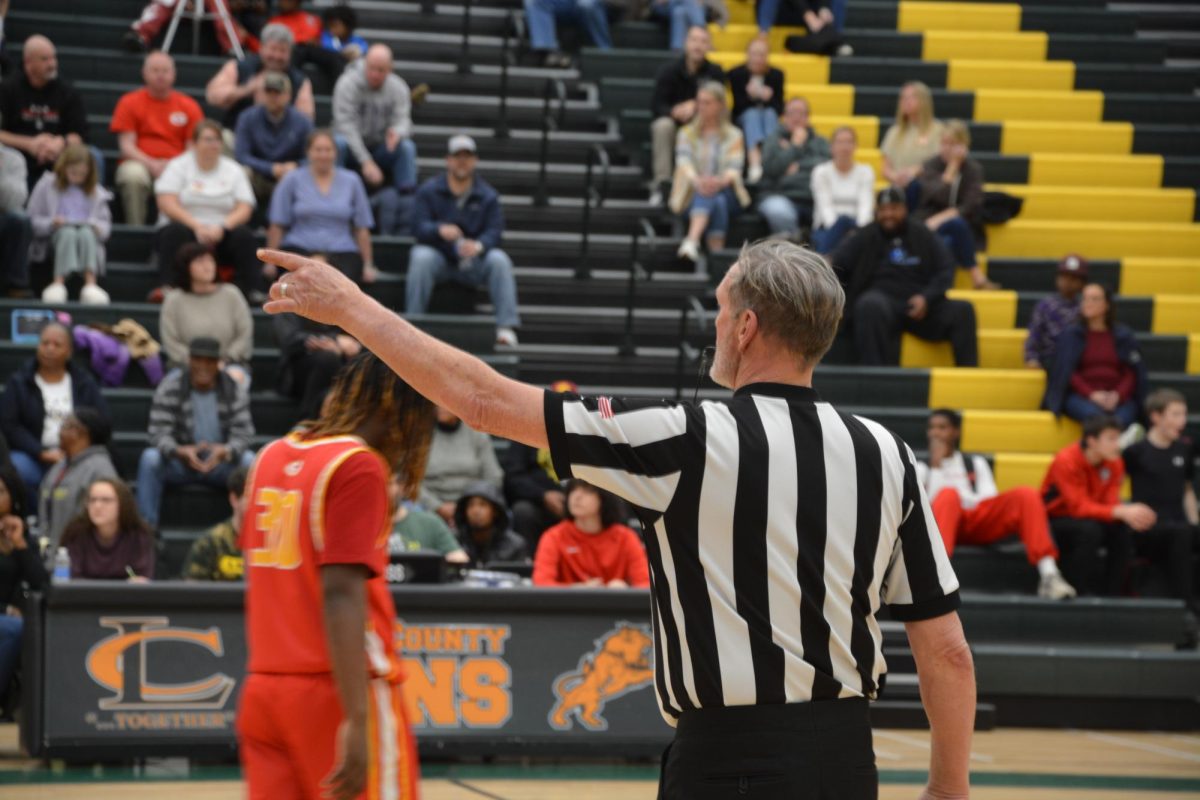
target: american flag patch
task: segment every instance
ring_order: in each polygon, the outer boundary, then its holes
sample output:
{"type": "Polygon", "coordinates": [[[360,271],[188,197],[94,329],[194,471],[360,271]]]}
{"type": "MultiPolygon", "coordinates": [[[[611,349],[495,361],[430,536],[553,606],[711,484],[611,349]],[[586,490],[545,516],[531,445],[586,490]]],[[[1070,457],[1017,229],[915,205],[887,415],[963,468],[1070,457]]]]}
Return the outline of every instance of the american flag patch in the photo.
{"type": "Polygon", "coordinates": [[[598,399],[598,409],[600,414],[603,419],[612,419],[615,415],[613,410],[611,398],[603,396],[598,399]]]}

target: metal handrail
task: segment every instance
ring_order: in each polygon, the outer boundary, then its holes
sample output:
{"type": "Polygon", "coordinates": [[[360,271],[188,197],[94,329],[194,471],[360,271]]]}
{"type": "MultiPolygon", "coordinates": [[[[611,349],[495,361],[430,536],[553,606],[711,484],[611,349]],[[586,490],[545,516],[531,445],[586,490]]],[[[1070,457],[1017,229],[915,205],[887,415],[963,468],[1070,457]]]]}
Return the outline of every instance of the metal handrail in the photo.
{"type": "Polygon", "coordinates": [[[641,276],[649,277],[652,270],[647,270],[640,262],[642,236],[648,241],[649,252],[652,260],[657,251],[659,238],[649,220],[642,216],[632,234],[630,267],[627,287],[626,316],[622,343],[619,349],[619,354],[624,357],[633,357],[636,353],[636,340],[634,334],[634,309],[636,305],[637,280],[641,276]]]}
{"type": "Polygon", "coordinates": [[[546,82],[543,93],[543,109],[539,175],[532,202],[536,206],[546,206],[550,200],[547,185],[547,165],[549,153],[549,135],[552,127],[556,130],[564,125],[566,111],[567,93],[565,85],[561,79],[549,78],[546,82]],[[559,103],[556,118],[550,115],[550,105],[552,97],[556,97],[559,103]]]}
{"type": "Polygon", "coordinates": [[[471,61],[469,53],[470,33],[470,20],[472,0],[462,0],[463,4],[462,25],[462,43],[460,49],[459,60],[457,66],[457,72],[461,74],[469,74],[471,71],[471,61]]]}
{"type": "Polygon", "coordinates": [[[600,208],[608,194],[610,175],[610,160],[607,151],[599,144],[593,144],[588,153],[582,199],[583,203],[581,219],[581,246],[575,274],[576,279],[586,279],[590,277],[589,257],[590,239],[591,210],[594,202],[596,208],[600,208]],[[601,183],[599,190],[593,185],[593,170],[597,163],[602,168],[601,183]]]}
{"type": "MultiPolygon", "coordinates": [[[[686,299],[680,315],[679,344],[676,366],[676,379],[675,396],[677,401],[682,401],[685,364],[695,361],[702,355],[703,350],[694,347],[687,342],[688,322],[694,317],[698,333],[706,333],[708,329],[707,320],[707,312],[699,298],[694,295],[689,295],[686,299]]],[[[698,381],[704,376],[697,376],[698,381]]]]}
{"type": "Polygon", "coordinates": [[[501,74],[499,96],[500,104],[497,121],[494,131],[494,139],[507,139],[510,135],[510,129],[508,121],[508,84],[511,55],[511,40],[515,38],[519,47],[524,38],[522,28],[523,17],[518,16],[515,10],[509,10],[506,16],[506,23],[502,46],[501,63],[501,74]]]}

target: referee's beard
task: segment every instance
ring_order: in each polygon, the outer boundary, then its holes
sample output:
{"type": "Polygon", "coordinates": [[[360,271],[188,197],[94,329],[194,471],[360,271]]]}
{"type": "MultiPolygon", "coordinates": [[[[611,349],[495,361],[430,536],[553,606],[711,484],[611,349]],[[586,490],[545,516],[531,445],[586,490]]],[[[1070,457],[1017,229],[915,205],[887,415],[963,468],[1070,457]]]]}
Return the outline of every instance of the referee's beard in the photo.
{"type": "Polygon", "coordinates": [[[735,389],[734,383],[740,367],[741,356],[734,341],[723,341],[718,337],[715,348],[712,365],[709,371],[709,378],[718,385],[728,389],[735,389]]]}

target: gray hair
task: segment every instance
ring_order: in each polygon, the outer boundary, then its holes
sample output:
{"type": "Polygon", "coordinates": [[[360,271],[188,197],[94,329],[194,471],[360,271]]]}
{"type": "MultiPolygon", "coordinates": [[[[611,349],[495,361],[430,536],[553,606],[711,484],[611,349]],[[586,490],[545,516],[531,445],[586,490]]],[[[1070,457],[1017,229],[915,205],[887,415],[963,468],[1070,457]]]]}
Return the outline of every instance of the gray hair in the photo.
{"type": "Polygon", "coordinates": [[[733,307],[738,311],[746,309],[753,310],[764,333],[777,339],[786,347],[809,364],[815,365],[831,347],[843,315],[845,293],[833,269],[823,257],[811,250],[780,239],[768,239],[744,246],[738,260],[740,267],[731,279],[729,290],[733,307]]]}
{"type": "Polygon", "coordinates": [[[261,43],[266,44],[274,42],[281,42],[285,43],[290,47],[294,45],[295,41],[292,31],[287,27],[279,23],[274,23],[264,26],[259,37],[261,43]]]}

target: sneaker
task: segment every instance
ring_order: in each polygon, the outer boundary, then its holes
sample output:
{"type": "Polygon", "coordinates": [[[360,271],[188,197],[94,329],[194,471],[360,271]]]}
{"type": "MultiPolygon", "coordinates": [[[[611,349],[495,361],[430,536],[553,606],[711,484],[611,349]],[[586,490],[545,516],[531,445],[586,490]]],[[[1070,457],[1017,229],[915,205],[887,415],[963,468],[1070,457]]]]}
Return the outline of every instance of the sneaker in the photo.
{"type": "Polygon", "coordinates": [[[110,302],[110,296],[104,289],[95,284],[89,284],[82,287],[80,294],[80,302],[85,305],[108,305],[110,302]]]}
{"type": "Polygon", "coordinates": [[[511,347],[516,347],[518,343],[517,335],[514,329],[510,327],[498,327],[496,331],[496,344],[500,346],[511,347]]]}
{"type": "Polygon", "coordinates": [[[695,240],[689,238],[685,238],[680,245],[677,251],[677,256],[682,259],[688,260],[694,262],[698,262],[700,258],[699,247],[699,243],[695,240]]]}
{"type": "Polygon", "coordinates": [[[60,283],[51,283],[42,292],[41,298],[44,303],[51,304],[62,304],[68,302],[68,293],[65,285],[60,283]]]}
{"type": "Polygon", "coordinates": [[[1076,597],[1076,591],[1058,572],[1042,577],[1039,585],[1038,596],[1042,598],[1054,600],[1062,600],[1076,597]]]}
{"type": "Polygon", "coordinates": [[[854,55],[854,50],[852,46],[848,44],[842,44],[837,48],[836,53],[837,56],[848,57],[854,55]]]}
{"type": "Polygon", "coordinates": [[[127,51],[133,53],[144,53],[149,49],[147,44],[143,38],[134,30],[129,30],[123,36],[121,42],[122,47],[127,51]]]}
{"type": "Polygon", "coordinates": [[[657,209],[662,207],[664,203],[664,195],[660,188],[655,187],[651,189],[648,202],[651,207],[657,209]]]}
{"type": "Polygon", "coordinates": [[[1141,424],[1135,422],[1126,428],[1120,436],[1119,441],[1120,447],[1122,451],[1141,440],[1145,437],[1145,429],[1141,424]]]}
{"type": "Polygon", "coordinates": [[[752,185],[756,184],[761,180],[763,173],[763,169],[761,164],[753,164],[749,166],[747,174],[747,184],[752,185]]]}

